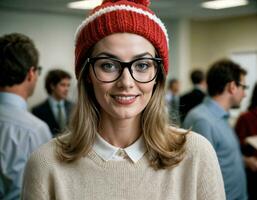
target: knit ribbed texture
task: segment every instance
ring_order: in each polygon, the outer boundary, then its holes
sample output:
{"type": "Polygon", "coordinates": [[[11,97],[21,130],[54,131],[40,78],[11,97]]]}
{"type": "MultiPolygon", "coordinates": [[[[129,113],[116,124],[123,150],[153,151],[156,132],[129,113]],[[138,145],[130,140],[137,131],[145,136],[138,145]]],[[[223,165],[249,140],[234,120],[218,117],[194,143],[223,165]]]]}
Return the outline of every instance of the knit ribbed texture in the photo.
{"type": "Polygon", "coordinates": [[[103,161],[95,152],[91,151],[88,156],[72,163],[64,163],[57,160],[55,154],[56,145],[54,140],[43,146],[39,150],[33,154],[28,163],[25,172],[25,179],[22,194],[22,199],[27,200],[54,200],[85,200],[83,199],[101,200],[105,199],[116,200],[128,199],[135,200],[152,199],[167,200],[224,200],[225,196],[222,179],[216,155],[212,147],[206,139],[193,133],[188,135],[188,140],[186,146],[186,156],[182,162],[175,168],[167,170],[155,170],[148,165],[147,154],[141,159],[137,163],[133,163],[129,160],[121,161],[103,161]]]}
{"type": "Polygon", "coordinates": [[[107,2],[96,8],[93,11],[82,23],[78,28],[76,33],[75,56],[75,71],[77,78],[85,62],[87,54],[90,48],[100,40],[105,37],[114,33],[133,33],[141,36],[145,38],[153,44],[157,51],[159,55],[158,56],[162,58],[165,72],[168,73],[168,38],[167,31],[164,25],[159,18],[157,18],[153,12],[149,8],[144,5],[140,4],[140,1],[133,2],[126,0],[117,1],[113,2],[107,2]]]}

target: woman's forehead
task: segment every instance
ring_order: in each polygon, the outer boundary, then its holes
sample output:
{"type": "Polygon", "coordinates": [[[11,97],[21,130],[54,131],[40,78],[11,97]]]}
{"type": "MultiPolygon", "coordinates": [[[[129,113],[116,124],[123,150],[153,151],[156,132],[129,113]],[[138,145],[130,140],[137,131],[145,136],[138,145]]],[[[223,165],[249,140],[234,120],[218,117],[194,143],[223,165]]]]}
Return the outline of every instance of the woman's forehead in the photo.
{"type": "Polygon", "coordinates": [[[118,57],[128,57],[140,54],[146,53],[146,52],[154,56],[155,52],[155,48],[154,47],[148,40],[143,37],[142,36],[130,33],[115,33],[104,38],[97,42],[93,49],[93,56],[94,56],[101,53],[106,53],[114,55],[118,57]]]}

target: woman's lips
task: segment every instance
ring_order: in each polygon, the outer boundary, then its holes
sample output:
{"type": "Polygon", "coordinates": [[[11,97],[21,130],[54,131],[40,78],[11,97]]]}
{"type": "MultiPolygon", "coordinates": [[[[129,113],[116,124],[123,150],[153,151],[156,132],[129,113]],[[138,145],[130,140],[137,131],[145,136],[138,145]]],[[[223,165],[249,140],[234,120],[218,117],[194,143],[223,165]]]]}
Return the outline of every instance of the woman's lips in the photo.
{"type": "Polygon", "coordinates": [[[112,96],[115,101],[116,102],[120,104],[127,105],[134,103],[136,101],[137,95],[112,95],[112,96]]]}

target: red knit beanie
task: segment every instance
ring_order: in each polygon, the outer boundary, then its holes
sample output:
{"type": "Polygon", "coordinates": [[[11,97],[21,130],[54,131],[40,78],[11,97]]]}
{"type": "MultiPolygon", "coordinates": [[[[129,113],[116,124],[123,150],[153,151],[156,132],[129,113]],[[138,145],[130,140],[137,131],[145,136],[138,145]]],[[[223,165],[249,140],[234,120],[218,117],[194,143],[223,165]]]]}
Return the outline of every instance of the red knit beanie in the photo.
{"type": "Polygon", "coordinates": [[[137,34],[145,38],[152,43],[158,53],[158,57],[162,58],[165,72],[168,73],[168,38],[167,31],[164,25],[158,17],[149,9],[150,1],[148,0],[104,0],[102,4],[94,9],[91,13],[82,23],[78,28],[76,33],[75,50],[75,71],[77,79],[81,70],[86,59],[87,54],[89,49],[100,40],[105,37],[114,33],[124,33],[124,32],[137,34]]]}

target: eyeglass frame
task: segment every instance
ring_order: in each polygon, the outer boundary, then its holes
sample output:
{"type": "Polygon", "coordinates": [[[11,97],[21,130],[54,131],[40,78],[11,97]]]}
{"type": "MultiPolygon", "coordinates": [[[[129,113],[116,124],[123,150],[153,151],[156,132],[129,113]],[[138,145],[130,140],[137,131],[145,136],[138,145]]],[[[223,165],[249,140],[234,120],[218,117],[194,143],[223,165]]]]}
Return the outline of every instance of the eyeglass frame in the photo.
{"type": "Polygon", "coordinates": [[[38,75],[41,75],[42,69],[42,67],[41,66],[37,66],[33,68],[37,71],[38,75]]]}
{"type": "Polygon", "coordinates": [[[245,90],[249,89],[249,86],[241,83],[239,82],[237,82],[237,85],[242,87],[243,90],[245,90]]]}
{"type": "Polygon", "coordinates": [[[141,83],[148,83],[154,80],[157,76],[159,72],[161,64],[162,64],[162,59],[160,58],[147,58],[149,57],[143,58],[145,57],[138,58],[129,62],[123,62],[117,59],[108,57],[95,57],[91,58],[87,58],[83,68],[82,70],[89,64],[91,64],[93,69],[94,74],[97,80],[98,80],[104,83],[109,83],[117,81],[122,75],[125,68],[128,68],[130,74],[134,81],[141,83]],[[119,63],[121,67],[121,71],[118,77],[115,79],[111,81],[103,81],[98,78],[95,71],[94,65],[97,60],[99,60],[100,59],[109,59],[111,60],[119,63]],[[147,59],[155,61],[157,64],[156,72],[154,77],[149,81],[144,82],[136,80],[133,75],[132,70],[131,68],[133,63],[139,60],[145,60],[143,59],[147,59]]]}

